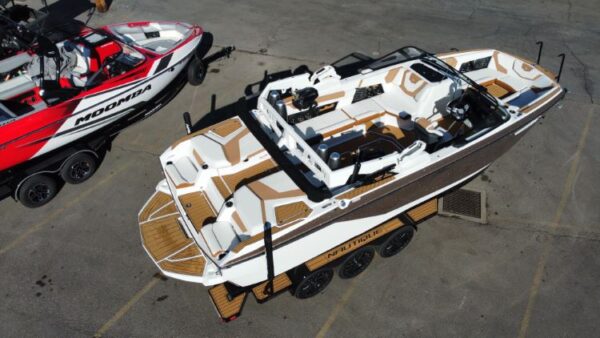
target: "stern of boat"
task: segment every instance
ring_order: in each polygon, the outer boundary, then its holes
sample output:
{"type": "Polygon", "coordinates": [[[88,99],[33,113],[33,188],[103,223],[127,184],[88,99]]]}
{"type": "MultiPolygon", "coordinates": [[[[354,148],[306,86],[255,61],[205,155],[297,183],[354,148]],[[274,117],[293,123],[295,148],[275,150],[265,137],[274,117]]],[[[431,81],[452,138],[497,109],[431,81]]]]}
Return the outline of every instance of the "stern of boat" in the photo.
{"type": "Polygon", "coordinates": [[[181,223],[180,216],[174,201],[170,194],[157,189],[144,206],[138,216],[142,244],[148,254],[163,274],[174,278],[201,283],[210,263],[204,256],[195,242],[186,232],[181,223]]]}

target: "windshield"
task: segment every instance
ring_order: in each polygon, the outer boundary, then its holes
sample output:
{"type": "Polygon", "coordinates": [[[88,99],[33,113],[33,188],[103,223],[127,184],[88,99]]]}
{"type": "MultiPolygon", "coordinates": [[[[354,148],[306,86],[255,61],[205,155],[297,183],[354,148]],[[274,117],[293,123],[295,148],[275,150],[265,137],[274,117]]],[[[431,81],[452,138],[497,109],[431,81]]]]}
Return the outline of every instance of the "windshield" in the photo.
{"type": "Polygon", "coordinates": [[[488,93],[486,89],[471,79],[447,64],[436,57],[431,55],[427,55],[421,59],[422,62],[442,72],[453,80],[458,82],[462,81],[466,83],[472,87],[476,90],[490,102],[493,106],[498,107],[498,103],[496,99],[488,93]]]}
{"type": "Polygon", "coordinates": [[[429,54],[428,53],[416,47],[410,46],[406,46],[395,51],[382,57],[374,62],[365,67],[370,69],[375,70],[383,68],[400,63],[410,60],[419,58],[429,54]]]}
{"type": "Polygon", "coordinates": [[[143,62],[145,58],[141,53],[134,49],[126,45],[122,45],[122,52],[117,56],[116,61],[133,68],[143,62]]]}
{"type": "Polygon", "coordinates": [[[122,75],[133,69],[144,61],[145,59],[144,55],[132,48],[124,44],[119,44],[121,50],[115,54],[106,58],[98,71],[91,76],[87,83],[88,87],[96,86],[103,81],[122,75]]]}
{"type": "Polygon", "coordinates": [[[330,65],[335,68],[336,72],[342,79],[358,74],[359,70],[369,64],[373,62],[373,59],[363,54],[359,53],[352,53],[335,62],[330,65]]]}

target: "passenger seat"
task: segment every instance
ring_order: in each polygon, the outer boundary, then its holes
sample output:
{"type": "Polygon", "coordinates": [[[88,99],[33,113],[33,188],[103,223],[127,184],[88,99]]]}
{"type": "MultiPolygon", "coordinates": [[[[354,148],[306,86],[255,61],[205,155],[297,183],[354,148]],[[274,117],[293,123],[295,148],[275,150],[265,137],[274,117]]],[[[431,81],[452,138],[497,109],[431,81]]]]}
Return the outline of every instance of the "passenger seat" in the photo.
{"type": "Polygon", "coordinates": [[[184,156],[173,162],[168,162],[165,168],[168,175],[173,181],[176,186],[187,183],[193,183],[199,171],[199,169],[192,161],[189,157],[184,156]]]}
{"type": "Polygon", "coordinates": [[[212,255],[217,256],[229,250],[237,245],[241,241],[234,229],[232,224],[228,222],[215,222],[203,226],[200,231],[205,240],[206,240],[212,255]]]}
{"type": "Polygon", "coordinates": [[[426,143],[428,146],[433,145],[438,143],[441,137],[434,129],[437,125],[437,122],[433,122],[433,123],[428,120],[424,118],[417,118],[414,124],[415,130],[417,133],[418,139],[426,143]]]}

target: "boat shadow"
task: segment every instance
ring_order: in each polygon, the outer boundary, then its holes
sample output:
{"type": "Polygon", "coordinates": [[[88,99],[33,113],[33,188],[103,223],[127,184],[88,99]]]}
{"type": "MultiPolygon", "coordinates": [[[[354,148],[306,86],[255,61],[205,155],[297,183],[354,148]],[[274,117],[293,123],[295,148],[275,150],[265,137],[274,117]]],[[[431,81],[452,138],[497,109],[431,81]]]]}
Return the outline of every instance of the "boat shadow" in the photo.
{"type": "Polygon", "coordinates": [[[261,80],[248,84],[244,90],[244,95],[235,101],[218,108],[216,108],[217,102],[217,94],[211,95],[211,107],[209,112],[192,125],[191,131],[195,132],[243,113],[256,106],[258,96],[266,87],[268,83],[309,71],[307,65],[302,65],[293,70],[286,70],[273,73],[268,73],[266,70],[261,80]]]}
{"type": "MultiPolygon", "coordinates": [[[[60,0],[47,4],[45,0],[41,3],[46,5],[39,10],[42,16],[36,19],[37,23],[35,26],[38,31],[52,41],[59,41],[79,34],[80,31],[86,27],[89,22],[96,13],[96,7],[92,1],[70,0],[60,0]]],[[[109,8],[112,1],[105,1],[109,8]]]]}
{"type": "MultiPolygon", "coordinates": [[[[76,18],[85,13],[87,13],[86,22],[96,13],[96,8],[94,1],[86,0],[58,0],[47,5],[43,10],[48,13],[48,23],[61,24],[65,22],[65,20],[77,20],[76,18]]],[[[106,7],[110,8],[113,1],[111,0],[105,0],[106,7]]]]}

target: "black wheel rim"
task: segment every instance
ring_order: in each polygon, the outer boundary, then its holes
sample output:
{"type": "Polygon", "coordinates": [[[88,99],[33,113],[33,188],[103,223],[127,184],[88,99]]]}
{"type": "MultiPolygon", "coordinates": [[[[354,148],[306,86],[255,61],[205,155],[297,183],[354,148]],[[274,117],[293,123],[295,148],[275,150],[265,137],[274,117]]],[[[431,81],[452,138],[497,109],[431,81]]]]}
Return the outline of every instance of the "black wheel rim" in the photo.
{"type": "Polygon", "coordinates": [[[70,166],[69,175],[73,180],[78,181],[82,180],[86,178],[90,175],[91,171],[91,166],[89,162],[85,161],[81,161],[75,163],[70,166]]]}
{"type": "Polygon", "coordinates": [[[29,189],[27,194],[28,198],[31,202],[36,203],[36,204],[41,203],[48,199],[48,198],[51,194],[51,190],[49,186],[45,184],[37,184],[29,189]]]}
{"type": "Polygon", "coordinates": [[[297,291],[297,298],[309,298],[321,292],[328,285],[332,278],[333,272],[330,270],[322,270],[316,272],[312,274],[303,281],[299,287],[297,291]]]}
{"type": "Polygon", "coordinates": [[[355,277],[364,271],[369,265],[374,257],[374,249],[365,249],[367,250],[362,250],[354,254],[347,260],[344,263],[340,268],[340,277],[346,279],[355,277]]]}
{"type": "Polygon", "coordinates": [[[382,251],[382,256],[387,257],[393,256],[405,248],[408,244],[412,238],[412,232],[408,231],[404,231],[406,232],[401,232],[394,235],[386,244],[382,251]]]}

